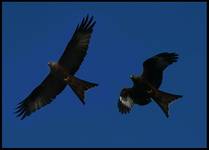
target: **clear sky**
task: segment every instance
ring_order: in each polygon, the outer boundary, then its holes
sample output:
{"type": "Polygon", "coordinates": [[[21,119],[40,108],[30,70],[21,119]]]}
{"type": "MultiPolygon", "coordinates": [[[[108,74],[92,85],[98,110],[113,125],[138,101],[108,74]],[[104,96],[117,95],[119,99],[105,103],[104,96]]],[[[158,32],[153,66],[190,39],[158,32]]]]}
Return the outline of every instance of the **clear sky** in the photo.
{"type": "Polygon", "coordinates": [[[19,3],[4,2],[3,7],[3,79],[3,106],[3,147],[206,147],[206,22],[206,3],[118,3],[19,3]],[[83,105],[68,86],[51,104],[44,107],[22,121],[15,117],[14,110],[17,104],[30,94],[33,89],[40,84],[49,72],[47,62],[58,60],[71,37],[77,25],[86,14],[94,15],[96,23],[89,47],[88,54],[76,76],[87,81],[95,82],[100,85],[86,92],[86,105],[83,105]],[[164,73],[164,78],[160,89],[170,93],[182,95],[184,96],[170,106],[170,118],[167,119],[157,104],[153,102],[145,106],[135,106],[130,114],[124,115],[118,112],[117,103],[120,91],[124,87],[131,87],[132,83],[128,77],[132,74],[139,74],[143,71],[142,64],[144,60],[160,52],[175,52],[179,54],[179,61],[168,67],[164,73]]]}

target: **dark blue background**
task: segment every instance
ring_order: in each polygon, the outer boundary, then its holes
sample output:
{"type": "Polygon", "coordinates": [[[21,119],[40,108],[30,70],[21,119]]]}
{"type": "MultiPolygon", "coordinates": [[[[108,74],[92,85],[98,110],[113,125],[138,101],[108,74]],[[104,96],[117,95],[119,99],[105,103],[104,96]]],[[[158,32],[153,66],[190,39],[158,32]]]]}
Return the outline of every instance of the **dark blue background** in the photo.
{"type": "Polygon", "coordinates": [[[206,3],[106,3],[8,3],[4,2],[3,7],[3,147],[10,147],[206,147],[206,3]],[[71,37],[77,25],[86,14],[94,15],[97,22],[90,42],[88,54],[76,76],[85,80],[99,83],[98,87],[88,91],[86,97],[86,106],[82,105],[71,89],[67,87],[53,102],[22,121],[15,117],[13,112],[18,102],[24,99],[45,77],[50,72],[46,62],[58,60],[71,37]],[[117,103],[121,88],[133,86],[128,76],[132,74],[141,74],[143,61],[156,54],[164,51],[177,53],[181,56],[178,62],[168,67],[165,72],[161,90],[184,96],[170,106],[170,118],[167,119],[157,104],[153,102],[146,106],[135,106],[132,112],[127,115],[122,115],[118,112],[117,103]]]}

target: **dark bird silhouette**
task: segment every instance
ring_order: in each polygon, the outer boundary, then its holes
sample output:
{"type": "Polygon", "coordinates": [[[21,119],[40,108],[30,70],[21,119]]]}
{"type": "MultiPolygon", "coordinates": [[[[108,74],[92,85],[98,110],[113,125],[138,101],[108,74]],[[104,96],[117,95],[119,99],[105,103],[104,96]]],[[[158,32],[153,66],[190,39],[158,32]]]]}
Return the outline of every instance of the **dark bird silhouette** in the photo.
{"type": "Polygon", "coordinates": [[[84,59],[87,53],[87,51],[94,25],[95,25],[96,21],[93,21],[93,15],[90,19],[88,15],[84,17],[80,25],[78,25],[71,39],[67,45],[61,57],[58,62],[50,62],[48,63],[50,71],[46,78],[42,82],[41,84],[34,89],[28,97],[18,104],[16,113],[18,117],[22,119],[46,105],[55,99],[57,95],[61,93],[68,84],[78,97],[83,104],[85,104],[84,97],[85,99],[85,91],[89,89],[98,85],[98,84],[85,81],[77,78],[73,75],[76,73],[84,59]]]}
{"type": "Polygon", "coordinates": [[[123,88],[120,93],[120,98],[118,101],[118,108],[121,113],[129,113],[134,104],[143,105],[145,105],[151,102],[151,99],[155,101],[160,107],[163,111],[165,113],[166,117],[169,117],[169,104],[173,101],[177,99],[183,97],[180,95],[176,95],[164,92],[159,90],[159,88],[162,82],[163,76],[163,71],[171,64],[177,61],[178,57],[179,56],[175,53],[169,53],[165,52],[154,56],[144,61],[143,66],[143,72],[141,76],[131,75],[130,77],[134,85],[130,88],[123,88]]]}

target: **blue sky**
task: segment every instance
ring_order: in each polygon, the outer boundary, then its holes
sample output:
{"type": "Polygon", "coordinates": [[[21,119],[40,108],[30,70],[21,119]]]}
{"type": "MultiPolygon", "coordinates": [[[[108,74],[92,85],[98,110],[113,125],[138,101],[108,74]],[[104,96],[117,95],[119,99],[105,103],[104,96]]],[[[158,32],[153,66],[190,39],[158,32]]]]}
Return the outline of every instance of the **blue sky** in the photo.
{"type": "Polygon", "coordinates": [[[3,104],[3,147],[206,147],[206,22],[206,3],[128,3],[30,3],[14,3],[4,2],[3,7],[3,36],[2,40],[3,46],[3,90],[2,94],[3,104]],[[89,47],[88,54],[76,76],[89,81],[99,83],[99,86],[88,91],[86,95],[86,106],[82,105],[72,90],[68,87],[50,104],[41,109],[22,121],[14,115],[14,107],[22,100],[45,78],[49,71],[47,61],[57,61],[61,55],[75,28],[86,14],[94,15],[96,23],[89,47]],[[128,77],[132,74],[139,74],[143,71],[142,64],[144,60],[160,52],[175,52],[179,54],[179,61],[168,67],[164,73],[164,78],[160,90],[184,96],[170,106],[170,118],[166,118],[157,104],[153,102],[145,106],[134,106],[133,111],[127,115],[123,115],[118,112],[117,103],[120,91],[124,87],[131,87],[132,83],[128,77]]]}

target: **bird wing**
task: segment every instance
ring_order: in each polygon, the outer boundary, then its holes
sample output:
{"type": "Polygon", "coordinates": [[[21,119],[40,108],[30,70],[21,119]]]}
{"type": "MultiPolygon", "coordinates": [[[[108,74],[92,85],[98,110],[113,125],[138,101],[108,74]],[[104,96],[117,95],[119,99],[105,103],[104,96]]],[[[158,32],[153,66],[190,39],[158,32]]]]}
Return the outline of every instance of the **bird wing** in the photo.
{"type": "Polygon", "coordinates": [[[126,106],[125,106],[119,99],[117,104],[119,112],[121,112],[123,114],[129,113],[131,109],[132,108],[130,108],[126,106]]]}
{"type": "Polygon", "coordinates": [[[160,84],[161,84],[163,75],[163,71],[171,64],[177,61],[178,57],[179,56],[175,53],[171,53],[165,52],[156,55],[150,58],[145,61],[144,60],[143,66],[143,70],[142,77],[144,78],[154,86],[154,87],[159,88],[160,84]]]}
{"type": "Polygon", "coordinates": [[[34,89],[28,97],[21,102],[20,102],[18,107],[17,105],[17,110],[16,112],[18,117],[22,116],[21,117],[21,119],[23,119],[27,116],[31,115],[31,113],[32,113],[43,107],[48,104],[64,89],[66,85],[64,82],[58,80],[51,74],[49,74],[42,82],[39,86],[34,89]]]}
{"type": "Polygon", "coordinates": [[[86,55],[88,47],[92,32],[93,32],[93,28],[96,22],[92,22],[93,20],[93,16],[89,19],[88,14],[87,17],[84,18],[79,26],[79,23],[73,35],[64,52],[59,60],[59,64],[63,66],[67,69],[70,74],[74,74],[79,68],[83,60],[86,55]]]}

